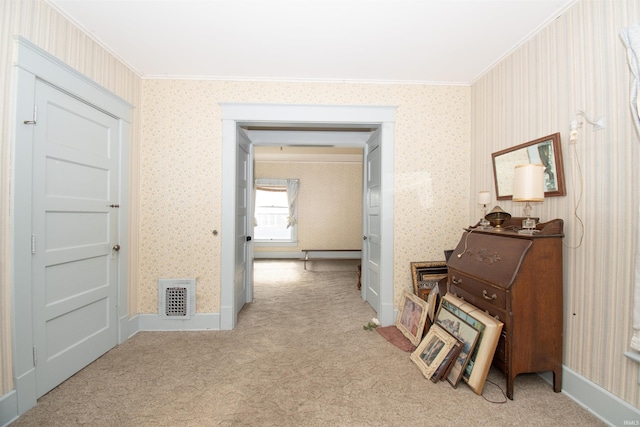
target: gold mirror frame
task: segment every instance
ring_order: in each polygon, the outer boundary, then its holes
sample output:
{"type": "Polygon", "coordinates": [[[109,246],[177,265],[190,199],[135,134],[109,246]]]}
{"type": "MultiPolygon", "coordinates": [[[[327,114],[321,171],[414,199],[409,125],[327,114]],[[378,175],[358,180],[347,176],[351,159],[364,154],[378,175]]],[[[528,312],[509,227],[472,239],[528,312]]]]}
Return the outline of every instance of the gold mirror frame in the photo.
{"type": "Polygon", "coordinates": [[[512,199],[512,184],[515,166],[530,163],[542,163],[545,167],[545,197],[565,196],[566,192],[562,156],[559,132],[516,146],[496,152],[492,154],[496,196],[498,200],[512,199]]]}

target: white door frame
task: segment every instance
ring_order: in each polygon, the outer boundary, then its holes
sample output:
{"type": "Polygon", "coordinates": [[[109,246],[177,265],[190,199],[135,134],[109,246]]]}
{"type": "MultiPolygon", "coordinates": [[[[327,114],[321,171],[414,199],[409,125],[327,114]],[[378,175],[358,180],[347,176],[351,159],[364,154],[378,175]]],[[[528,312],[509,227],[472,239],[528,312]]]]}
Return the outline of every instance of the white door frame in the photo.
{"type": "Polygon", "coordinates": [[[383,217],[382,230],[380,278],[381,282],[380,296],[381,300],[377,315],[384,326],[394,323],[393,297],[393,252],[394,236],[393,229],[394,147],[395,107],[383,106],[288,105],[274,104],[251,104],[221,103],[222,111],[222,201],[221,252],[220,329],[229,330],[236,327],[234,293],[235,215],[236,196],[235,192],[237,127],[250,124],[289,126],[303,127],[334,126],[360,126],[381,127],[381,141],[382,213],[383,217]]]}
{"type": "Polygon", "coordinates": [[[14,90],[13,95],[15,108],[13,118],[12,159],[11,214],[11,271],[10,284],[13,296],[12,312],[14,321],[12,342],[17,411],[18,416],[36,405],[37,401],[33,355],[33,316],[31,278],[31,218],[32,206],[31,197],[33,124],[24,122],[32,119],[36,79],[40,79],[73,96],[92,105],[117,118],[119,123],[120,155],[119,199],[121,206],[119,210],[119,243],[122,248],[118,256],[118,343],[124,342],[129,337],[128,322],[128,256],[129,178],[129,140],[132,106],[88,78],[21,37],[15,37],[14,42],[14,90]]]}

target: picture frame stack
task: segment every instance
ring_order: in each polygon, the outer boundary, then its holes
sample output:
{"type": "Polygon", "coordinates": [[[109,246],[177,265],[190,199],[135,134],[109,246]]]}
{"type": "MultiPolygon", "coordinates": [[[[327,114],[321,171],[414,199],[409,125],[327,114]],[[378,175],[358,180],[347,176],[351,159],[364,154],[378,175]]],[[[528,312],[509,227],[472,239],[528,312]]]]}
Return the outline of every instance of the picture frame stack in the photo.
{"type": "Polygon", "coordinates": [[[448,373],[446,379],[455,389],[463,375],[477,344],[480,334],[480,330],[472,324],[464,320],[447,305],[441,304],[436,317],[436,324],[442,327],[455,336],[462,343],[462,347],[456,359],[452,362],[452,366],[448,373]]]}
{"type": "Polygon", "coordinates": [[[429,293],[443,281],[446,283],[448,269],[445,261],[425,261],[423,262],[411,262],[411,267],[413,283],[414,294],[425,300],[429,293]]]}
{"type": "Polygon", "coordinates": [[[428,314],[425,326],[425,333],[429,328],[433,324],[434,318],[442,293],[446,291],[446,285],[448,273],[448,268],[445,261],[425,261],[421,262],[411,262],[411,269],[414,294],[423,300],[427,301],[427,306],[428,314]]]}
{"type": "MultiPolygon", "coordinates": [[[[413,295],[408,291],[403,292],[396,324],[397,329],[416,347],[409,356],[426,379],[436,382],[446,381],[455,389],[462,380],[477,394],[481,395],[499,340],[504,325],[501,321],[490,316],[475,306],[447,292],[448,269],[446,261],[411,262],[411,269],[413,285],[413,295]]],[[[445,251],[445,258],[451,255],[450,251],[445,251]]]]}
{"type": "MultiPolygon", "coordinates": [[[[463,371],[462,378],[476,394],[482,394],[483,388],[496,350],[503,326],[503,322],[500,321],[471,304],[463,300],[452,294],[448,293],[442,298],[440,309],[444,308],[457,316],[478,330],[479,334],[476,344],[463,371]]],[[[438,322],[438,316],[436,316],[436,322],[438,322]]]]}
{"type": "Polygon", "coordinates": [[[410,356],[424,377],[434,382],[447,381],[452,387],[456,388],[462,379],[477,394],[481,394],[489,371],[502,329],[503,323],[483,312],[478,308],[447,292],[441,299],[433,323],[410,356]]]}

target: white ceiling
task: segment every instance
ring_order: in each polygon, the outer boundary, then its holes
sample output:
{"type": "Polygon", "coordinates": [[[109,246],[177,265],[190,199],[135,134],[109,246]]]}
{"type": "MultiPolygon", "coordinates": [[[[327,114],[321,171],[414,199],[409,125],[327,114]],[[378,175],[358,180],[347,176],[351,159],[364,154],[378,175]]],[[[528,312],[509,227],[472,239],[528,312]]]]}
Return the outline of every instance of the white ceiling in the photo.
{"type": "Polygon", "coordinates": [[[54,7],[74,22],[141,76],[151,78],[198,78],[248,80],[328,81],[452,84],[469,84],[571,6],[577,0],[46,0],[54,7]]]}

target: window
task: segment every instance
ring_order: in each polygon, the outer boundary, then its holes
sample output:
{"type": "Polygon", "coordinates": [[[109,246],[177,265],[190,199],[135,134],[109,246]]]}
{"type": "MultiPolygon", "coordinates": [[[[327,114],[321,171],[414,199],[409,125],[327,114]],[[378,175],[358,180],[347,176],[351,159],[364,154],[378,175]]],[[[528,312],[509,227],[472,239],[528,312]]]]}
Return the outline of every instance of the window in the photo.
{"type": "Polygon", "coordinates": [[[297,241],[297,196],[298,180],[274,179],[256,179],[254,237],[255,241],[259,243],[293,243],[297,241]]]}

